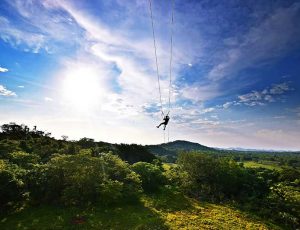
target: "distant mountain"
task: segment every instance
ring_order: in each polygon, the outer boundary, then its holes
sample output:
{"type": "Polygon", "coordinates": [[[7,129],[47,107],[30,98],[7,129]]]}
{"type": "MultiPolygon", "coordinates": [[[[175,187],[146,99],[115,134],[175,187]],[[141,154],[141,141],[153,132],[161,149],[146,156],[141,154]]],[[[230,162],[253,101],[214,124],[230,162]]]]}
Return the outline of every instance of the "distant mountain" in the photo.
{"type": "Polygon", "coordinates": [[[265,153],[270,152],[274,152],[278,153],[283,152],[281,153],[290,152],[300,152],[298,151],[290,150],[286,150],[270,149],[257,149],[245,148],[237,147],[221,148],[217,148],[217,147],[214,149],[221,150],[229,151],[246,152],[263,152],[265,153]]]}
{"type": "Polygon", "coordinates": [[[162,156],[166,157],[169,161],[174,161],[177,157],[178,153],[184,151],[210,151],[215,150],[215,149],[202,145],[198,143],[195,143],[187,141],[179,140],[178,140],[171,142],[162,144],[154,145],[146,145],[145,147],[153,154],[158,156],[162,156]]]}

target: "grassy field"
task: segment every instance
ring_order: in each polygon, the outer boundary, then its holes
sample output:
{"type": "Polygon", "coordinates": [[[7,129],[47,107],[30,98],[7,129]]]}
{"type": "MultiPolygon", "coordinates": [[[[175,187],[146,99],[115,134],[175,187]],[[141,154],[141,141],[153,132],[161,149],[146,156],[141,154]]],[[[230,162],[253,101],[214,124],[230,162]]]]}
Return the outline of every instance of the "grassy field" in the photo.
{"type": "Polygon", "coordinates": [[[115,229],[126,230],[131,229],[142,230],[151,229],[155,230],[174,229],[187,229],[185,230],[207,229],[281,229],[280,228],[249,214],[237,210],[231,207],[227,206],[199,202],[193,199],[189,199],[177,192],[167,190],[154,195],[145,195],[141,197],[140,202],[136,204],[111,207],[107,208],[96,207],[84,208],[68,208],[47,206],[28,208],[7,217],[2,217],[0,223],[0,229],[4,230],[19,229],[25,229],[32,230],[37,229],[41,230],[46,229],[115,229]]]}
{"type": "Polygon", "coordinates": [[[282,167],[278,165],[274,164],[274,162],[271,163],[273,164],[268,164],[268,162],[260,163],[252,161],[247,161],[249,162],[242,162],[244,163],[244,167],[253,168],[264,168],[272,170],[278,170],[278,171],[282,170],[282,167]]]}

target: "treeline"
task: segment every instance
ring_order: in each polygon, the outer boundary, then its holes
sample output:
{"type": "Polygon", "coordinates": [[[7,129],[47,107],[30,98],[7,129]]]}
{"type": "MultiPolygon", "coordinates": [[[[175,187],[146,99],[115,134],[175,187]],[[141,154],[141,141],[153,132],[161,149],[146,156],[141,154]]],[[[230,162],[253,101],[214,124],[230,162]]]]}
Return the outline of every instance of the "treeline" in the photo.
{"type": "Polygon", "coordinates": [[[131,163],[133,163],[141,161],[150,162],[156,158],[153,154],[150,153],[147,149],[140,145],[133,144],[129,145],[125,144],[112,144],[104,142],[95,142],[95,140],[90,138],[83,138],[78,141],[68,141],[68,136],[62,136],[62,140],[57,140],[51,136],[51,133],[39,130],[38,130],[36,126],[32,129],[23,124],[19,125],[15,123],[1,125],[0,140],[0,158],[6,158],[7,154],[12,152],[21,151],[38,155],[42,162],[46,162],[51,158],[53,154],[65,154],[72,155],[77,154],[84,150],[89,149],[92,153],[92,155],[96,155],[102,152],[107,152],[111,151],[122,159],[131,163]]]}
{"type": "Polygon", "coordinates": [[[299,170],[291,168],[284,168],[280,171],[272,170],[264,168],[246,168],[241,164],[229,158],[212,155],[197,153],[180,153],[177,163],[179,165],[172,170],[178,170],[177,173],[180,179],[178,183],[185,193],[200,200],[209,200],[213,202],[224,202],[229,201],[237,207],[253,213],[267,219],[271,219],[276,222],[288,226],[292,229],[299,227],[300,207],[300,174],[299,170]]]}
{"type": "Polygon", "coordinates": [[[248,151],[233,150],[215,149],[195,143],[184,141],[177,140],[177,141],[167,143],[158,145],[149,145],[145,146],[150,152],[160,157],[164,162],[175,163],[178,157],[178,154],[183,151],[187,152],[188,151],[199,152],[207,154],[211,154],[216,155],[223,157],[228,157],[233,159],[238,162],[244,162],[253,161],[259,163],[275,164],[279,166],[288,167],[300,168],[300,151],[296,152],[286,151],[282,152],[270,151],[262,151],[246,150],[248,151]]]}
{"type": "Polygon", "coordinates": [[[175,163],[178,157],[178,154],[183,151],[195,151],[207,154],[216,155],[223,157],[228,157],[233,159],[238,162],[245,162],[249,161],[260,162],[270,162],[270,164],[275,164],[281,166],[285,166],[289,167],[300,168],[300,152],[278,152],[250,151],[225,150],[217,149],[209,148],[211,149],[205,149],[205,148],[198,150],[199,147],[190,150],[190,145],[188,148],[184,148],[185,146],[181,146],[177,149],[173,147],[164,147],[170,143],[165,144],[148,146],[147,147],[150,151],[150,152],[161,157],[165,161],[171,163],[175,163]]]}
{"type": "Polygon", "coordinates": [[[179,154],[176,164],[165,167],[161,161],[146,150],[143,146],[135,145],[114,145],[102,142],[96,142],[92,139],[84,138],[78,141],[68,141],[66,137],[61,140],[56,140],[45,132],[37,131],[36,126],[32,131],[24,125],[18,125],[11,123],[3,126],[0,135],[0,205],[1,215],[5,215],[25,206],[52,204],[70,206],[104,206],[138,201],[141,193],[155,193],[161,189],[169,189],[179,191],[198,200],[221,203],[228,203],[236,207],[256,214],[291,229],[299,228],[300,204],[300,174],[297,168],[287,167],[280,171],[258,168],[253,169],[245,168],[243,164],[226,155],[195,152],[179,154]]]}
{"type": "Polygon", "coordinates": [[[214,151],[210,152],[213,154],[217,154],[223,157],[230,157],[234,159],[235,161],[240,162],[254,161],[255,162],[266,162],[275,163],[280,166],[285,166],[297,168],[300,168],[300,152],[275,152],[251,151],[241,151],[223,150],[219,150],[218,151],[214,151]]]}

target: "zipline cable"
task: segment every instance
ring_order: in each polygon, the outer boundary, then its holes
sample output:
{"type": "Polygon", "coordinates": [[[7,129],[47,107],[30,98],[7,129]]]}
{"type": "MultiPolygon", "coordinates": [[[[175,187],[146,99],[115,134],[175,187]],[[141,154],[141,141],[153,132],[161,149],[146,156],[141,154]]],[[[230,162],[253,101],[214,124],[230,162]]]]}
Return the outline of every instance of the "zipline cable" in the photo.
{"type": "Polygon", "coordinates": [[[160,104],[162,117],[164,114],[162,104],[161,88],[160,83],[159,69],[158,64],[157,52],[156,43],[154,28],[153,16],[152,9],[152,5],[151,0],[149,0],[149,4],[151,19],[152,30],[153,40],[154,49],[155,53],[156,69],[158,85],[159,92],[160,104]]]}
{"type": "MultiPolygon", "coordinates": [[[[174,0],[172,0],[171,3],[171,30],[170,47],[170,56],[169,73],[169,109],[168,114],[170,113],[171,109],[171,98],[172,80],[172,70],[173,52],[173,32],[174,14],[174,0]]],[[[170,141],[169,138],[170,134],[169,127],[168,125],[168,142],[170,141]]]]}
{"type": "Polygon", "coordinates": [[[172,69],[173,53],[173,30],[174,14],[174,0],[172,0],[171,5],[171,29],[170,46],[170,56],[169,73],[169,113],[171,109],[171,97],[172,81],[172,69]]]}
{"type": "MultiPolygon", "coordinates": [[[[169,78],[168,107],[168,112],[167,114],[168,116],[171,110],[171,99],[172,79],[172,71],[173,51],[173,34],[174,14],[174,0],[171,0],[171,23],[170,48],[170,53],[169,72],[169,78]]],[[[157,50],[155,34],[154,28],[154,24],[152,8],[152,4],[151,0],[149,0],[149,6],[151,19],[153,42],[155,57],[156,68],[157,78],[159,92],[160,106],[162,118],[164,115],[161,91],[160,79],[158,63],[157,50]]],[[[168,141],[169,143],[169,126],[168,129],[168,141]]],[[[164,132],[164,144],[165,142],[165,130],[164,132]]]]}

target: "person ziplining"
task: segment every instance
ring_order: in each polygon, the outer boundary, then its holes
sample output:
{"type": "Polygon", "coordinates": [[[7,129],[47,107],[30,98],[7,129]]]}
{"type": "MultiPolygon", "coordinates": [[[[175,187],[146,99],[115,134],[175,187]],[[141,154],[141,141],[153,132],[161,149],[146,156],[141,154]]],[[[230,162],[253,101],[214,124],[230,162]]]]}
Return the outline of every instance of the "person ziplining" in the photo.
{"type": "MultiPolygon", "coordinates": [[[[158,63],[157,52],[156,42],[154,28],[153,18],[152,9],[152,5],[151,0],[149,0],[149,4],[151,20],[152,30],[153,40],[154,52],[155,56],[156,70],[158,86],[160,105],[161,114],[163,118],[163,122],[162,122],[157,126],[155,127],[159,128],[161,125],[165,125],[164,126],[163,130],[165,130],[168,123],[170,119],[169,115],[171,108],[171,97],[172,77],[172,72],[173,42],[173,24],[174,18],[173,20],[174,8],[174,0],[171,0],[171,26],[170,47],[170,53],[169,74],[169,83],[168,108],[169,106],[168,111],[166,116],[163,109],[162,97],[161,92],[160,79],[158,63]]],[[[169,140],[169,131],[168,133],[168,142],[169,140]]]]}
{"type": "Polygon", "coordinates": [[[164,125],[164,128],[163,129],[164,131],[169,121],[170,118],[167,114],[163,119],[164,121],[157,126],[156,127],[158,128],[162,125],[164,125]]]}

